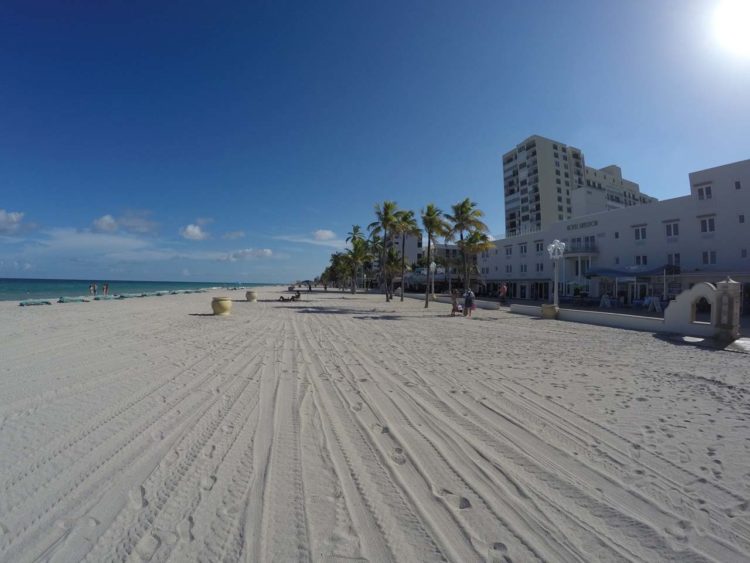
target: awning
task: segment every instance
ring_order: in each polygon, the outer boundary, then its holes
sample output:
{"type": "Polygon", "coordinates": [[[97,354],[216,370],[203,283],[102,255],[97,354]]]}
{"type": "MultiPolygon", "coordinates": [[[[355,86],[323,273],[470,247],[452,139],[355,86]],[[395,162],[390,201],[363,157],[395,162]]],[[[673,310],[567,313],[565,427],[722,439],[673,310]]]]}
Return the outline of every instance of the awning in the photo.
{"type": "Polygon", "coordinates": [[[649,268],[644,266],[634,266],[627,268],[620,269],[606,268],[590,268],[585,275],[586,278],[601,277],[614,278],[637,277],[644,277],[662,275],[675,275],[680,273],[680,267],[672,265],[661,265],[663,266],[649,268]]]}

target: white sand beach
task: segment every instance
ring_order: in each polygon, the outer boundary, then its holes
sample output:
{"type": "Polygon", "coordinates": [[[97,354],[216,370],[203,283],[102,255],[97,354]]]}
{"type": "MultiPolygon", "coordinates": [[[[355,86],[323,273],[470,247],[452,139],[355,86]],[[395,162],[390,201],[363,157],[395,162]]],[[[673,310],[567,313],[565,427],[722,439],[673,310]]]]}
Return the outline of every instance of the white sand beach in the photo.
{"type": "Polygon", "coordinates": [[[383,296],[315,291],[296,303],[278,303],[279,288],[263,288],[258,303],[243,302],[244,292],[224,292],[235,300],[231,317],[210,316],[211,293],[21,308],[15,303],[0,303],[0,561],[203,561],[514,561],[750,561],[750,359],[748,355],[678,344],[650,334],[530,318],[501,311],[477,310],[475,319],[449,317],[450,305],[435,303],[426,311],[417,299],[385,303],[383,296]]]}

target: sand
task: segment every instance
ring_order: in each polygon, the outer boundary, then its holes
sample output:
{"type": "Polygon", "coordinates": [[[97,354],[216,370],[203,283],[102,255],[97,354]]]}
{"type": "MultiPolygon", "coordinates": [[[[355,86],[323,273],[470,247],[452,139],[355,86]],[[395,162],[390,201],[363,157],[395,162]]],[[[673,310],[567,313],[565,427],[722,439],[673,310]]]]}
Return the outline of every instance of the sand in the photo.
{"type": "MultiPolygon", "coordinates": [[[[382,296],[315,292],[299,303],[276,302],[279,289],[263,289],[258,303],[234,302],[231,317],[210,317],[210,293],[28,308],[0,303],[0,561],[486,561],[750,561],[750,356],[677,344],[649,334],[530,318],[501,311],[478,310],[474,319],[448,317],[449,305],[435,304],[426,311],[417,299],[386,304],[382,296]]],[[[227,292],[240,301],[242,292],[227,292]]]]}

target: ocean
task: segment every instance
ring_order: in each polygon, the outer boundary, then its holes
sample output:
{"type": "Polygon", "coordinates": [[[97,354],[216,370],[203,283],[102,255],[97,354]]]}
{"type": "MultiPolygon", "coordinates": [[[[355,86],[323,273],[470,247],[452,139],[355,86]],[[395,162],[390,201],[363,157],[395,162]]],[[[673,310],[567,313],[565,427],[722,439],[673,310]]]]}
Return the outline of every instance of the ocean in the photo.
{"type": "MultiPolygon", "coordinates": [[[[89,296],[89,286],[92,280],[27,279],[19,278],[0,278],[0,301],[7,301],[33,299],[56,299],[63,296],[89,296]]],[[[145,281],[93,280],[97,287],[97,294],[101,296],[103,283],[109,283],[109,295],[163,291],[182,290],[220,287],[224,288],[261,286],[271,284],[251,283],[200,282],[167,282],[145,281]]]]}

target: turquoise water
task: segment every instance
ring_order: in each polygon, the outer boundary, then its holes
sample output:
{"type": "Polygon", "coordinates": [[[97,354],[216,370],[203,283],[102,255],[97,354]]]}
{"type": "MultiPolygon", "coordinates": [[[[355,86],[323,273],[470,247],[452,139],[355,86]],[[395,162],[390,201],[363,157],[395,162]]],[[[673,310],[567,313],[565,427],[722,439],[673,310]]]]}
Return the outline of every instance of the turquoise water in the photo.
{"type": "Polygon", "coordinates": [[[241,286],[245,287],[267,285],[258,283],[185,282],[122,281],[114,280],[64,280],[42,279],[0,278],[0,301],[35,299],[56,299],[63,296],[80,296],[89,295],[89,286],[92,282],[97,284],[97,294],[101,295],[103,291],[102,286],[105,282],[109,284],[109,295],[121,294],[208,288],[215,287],[229,288],[241,286]]]}

